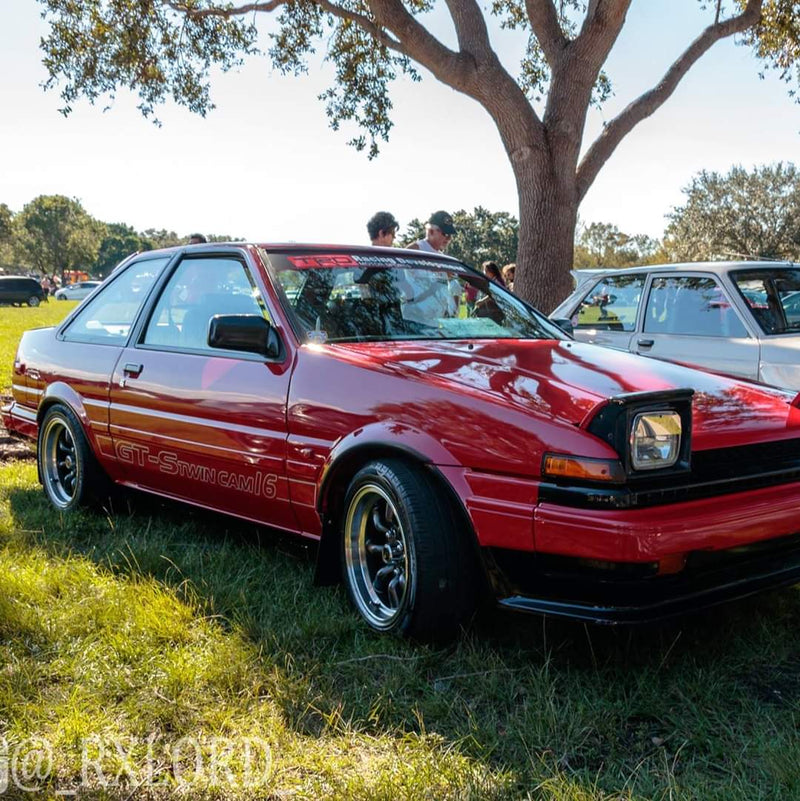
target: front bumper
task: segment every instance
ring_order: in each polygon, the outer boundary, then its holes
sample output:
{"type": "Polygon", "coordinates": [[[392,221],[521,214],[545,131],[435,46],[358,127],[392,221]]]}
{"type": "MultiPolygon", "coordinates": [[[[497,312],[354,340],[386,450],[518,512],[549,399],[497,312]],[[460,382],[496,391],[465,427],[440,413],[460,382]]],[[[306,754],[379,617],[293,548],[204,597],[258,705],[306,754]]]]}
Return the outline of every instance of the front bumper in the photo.
{"type": "Polygon", "coordinates": [[[534,511],[535,553],[499,548],[487,549],[486,554],[499,603],[504,608],[607,624],[646,622],[680,615],[773,588],[800,583],[800,482],[793,482],[695,500],[641,508],[589,508],[541,502],[534,511]]]}
{"type": "Polygon", "coordinates": [[[534,513],[534,538],[536,552],[617,562],[646,562],[698,551],[721,551],[760,541],[769,540],[800,532],[800,481],[690,501],[633,509],[584,508],[541,502],[534,513]]]}
{"type": "Polygon", "coordinates": [[[563,561],[557,565],[540,564],[528,573],[524,582],[514,581],[513,572],[520,572],[519,555],[515,556],[516,568],[504,574],[518,593],[499,599],[499,605],[504,608],[602,624],[632,624],[650,622],[686,614],[725,602],[743,598],[767,590],[800,582],[800,534],[714,554],[699,553],[690,555],[683,572],[672,575],[657,575],[641,578],[612,578],[599,575],[599,571],[570,571],[563,561]]]}

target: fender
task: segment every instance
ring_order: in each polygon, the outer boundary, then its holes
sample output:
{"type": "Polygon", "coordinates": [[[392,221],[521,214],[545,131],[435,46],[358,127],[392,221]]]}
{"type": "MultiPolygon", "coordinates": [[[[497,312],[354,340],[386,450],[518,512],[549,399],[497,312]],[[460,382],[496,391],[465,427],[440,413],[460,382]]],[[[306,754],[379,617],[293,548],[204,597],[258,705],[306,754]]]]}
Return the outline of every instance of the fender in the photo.
{"type": "MultiPolygon", "coordinates": [[[[102,452],[96,431],[88,414],[83,399],[71,386],[61,381],[56,381],[47,385],[42,395],[37,412],[37,424],[41,424],[42,419],[47,409],[55,403],[61,403],[67,406],[76,414],[82,425],[85,435],[94,454],[99,457],[102,452]]],[[[106,419],[105,433],[108,434],[108,423],[106,419]]]]}
{"type": "Polygon", "coordinates": [[[320,473],[317,495],[317,507],[322,523],[322,533],[317,553],[314,584],[323,585],[337,583],[339,579],[339,568],[336,517],[332,502],[333,489],[341,489],[342,498],[347,484],[359,467],[371,459],[383,456],[404,456],[420,464],[430,466],[435,479],[444,485],[462,514],[469,520],[463,500],[447,480],[435,467],[440,466],[460,467],[456,459],[437,439],[406,424],[389,421],[379,421],[358,429],[345,436],[331,449],[320,473]]]}
{"type": "Polygon", "coordinates": [[[389,421],[378,421],[353,431],[338,441],[328,454],[320,472],[317,493],[317,510],[323,516],[327,506],[327,502],[333,479],[345,469],[379,455],[406,455],[418,463],[452,467],[460,466],[458,460],[435,438],[406,424],[389,421]]]}

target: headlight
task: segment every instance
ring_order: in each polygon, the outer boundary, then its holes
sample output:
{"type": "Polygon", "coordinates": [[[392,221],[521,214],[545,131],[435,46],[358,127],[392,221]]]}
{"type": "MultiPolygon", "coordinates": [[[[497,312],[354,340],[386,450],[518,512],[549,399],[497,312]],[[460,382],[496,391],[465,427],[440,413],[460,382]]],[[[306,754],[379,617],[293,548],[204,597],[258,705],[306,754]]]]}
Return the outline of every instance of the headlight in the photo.
{"type": "Polygon", "coordinates": [[[670,467],[678,461],[681,449],[682,423],[680,413],[673,411],[636,413],[632,423],[630,438],[630,449],[631,465],[634,470],[649,470],[670,467]]]}

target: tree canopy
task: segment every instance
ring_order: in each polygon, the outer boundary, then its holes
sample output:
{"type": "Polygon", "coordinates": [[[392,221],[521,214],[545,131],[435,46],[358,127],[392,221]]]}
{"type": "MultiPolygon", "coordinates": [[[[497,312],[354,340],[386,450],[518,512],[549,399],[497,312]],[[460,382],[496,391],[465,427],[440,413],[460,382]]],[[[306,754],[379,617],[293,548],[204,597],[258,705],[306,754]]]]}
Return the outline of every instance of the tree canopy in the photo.
{"type": "Polygon", "coordinates": [[[20,247],[34,267],[42,273],[63,275],[65,271],[82,268],[85,264],[95,262],[104,231],[104,226],[86,213],[79,201],[59,195],[37,197],[26,205],[15,222],[18,227],[20,247]]]}
{"type": "Polygon", "coordinates": [[[132,253],[139,251],[152,249],[152,245],[135,231],[131,226],[121,223],[113,223],[105,225],[105,233],[100,244],[98,256],[94,266],[93,272],[104,276],[108,275],[119,262],[132,253]]]}
{"type": "MultiPolygon", "coordinates": [[[[0,203],[0,271],[18,272],[27,270],[51,275],[74,269],[88,272],[97,277],[105,276],[124,258],[135,252],[187,244],[189,235],[180,236],[173,231],[151,228],[139,233],[126,223],[106,223],[96,219],[84,210],[79,200],[60,195],[38,196],[16,214],[4,203],[0,203]]],[[[237,241],[242,238],[216,234],[205,234],[209,242],[237,241]]]]}
{"type": "Polygon", "coordinates": [[[0,203],[0,243],[4,243],[10,241],[12,234],[12,226],[13,214],[9,207],[4,203],[0,203]]]}
{"type": "Polygon", "coordinates": [[[614,224],[594,222],[582,228],[576,241],[574,265],[576,269],[611,267],[624,267],[645,264],[654,264],[666,259],[660,242],[646,235],[629,235],[622,232],[614,224]]]}
{"type": "Polygon", "coordinates": [[[800,174],[793,163],[755,167],[750,173],[741,166],[734,167],[725,175],[703,170],[683,190],[687,202],[672,212],[665,236],[665,245],[673,260],[681,261],[731,259],[777,259],[800,260],[800,174]]]}
{"type": "Polygon", "coordinates": [[[449,0],[442,6],[433,0],[257,0],[237,4],[220,0],[40,0],[51,29],[42,43],[50,87],[60,83],[65,114],[80,96],[95,101],[125,87],[139,95],[141,112],[150,116],[168,97],[203,115],[212,107],[208,78],[213,65],[228,71],[256,50],[258,20],[271,17],[269,57],[286,74],[307,71],[309,58],[320,46],[335,69],[334,83],[322,96],[333,128],[352,121],[362,130],[350,142],[374,156],[391,129],[389,86],[402,73],[418,80],[426,69],[439,81],[479,102],[495,122],[516,180],[520,219],[515,288],[547,311],[569,291],[578,205],[617,146],[636,126],[665,103],[694,64],[719,40],[740,34],[764,66],[777,68],[784,79],[794,81],[800,48],[800,5],[793,0],[699,0],[708,22],[655,84],[606,123],[600,136],[585,149],[582,140],[589,105],[603,102],[611,91],[611,79],[604,71],[605,62],[625,23],[632,0],[494,0],[484,8],[475,0],[449,0]],[[527,39],[527,48],[518,67],[507,69],[491,41],[497,27],[519,30],[527,39]],[[425,15],[438,8],[447,11],[455,33],[455,45],[434,35],[425,15]],[[541,113],[531,101],[543,100],[541,113]]]}

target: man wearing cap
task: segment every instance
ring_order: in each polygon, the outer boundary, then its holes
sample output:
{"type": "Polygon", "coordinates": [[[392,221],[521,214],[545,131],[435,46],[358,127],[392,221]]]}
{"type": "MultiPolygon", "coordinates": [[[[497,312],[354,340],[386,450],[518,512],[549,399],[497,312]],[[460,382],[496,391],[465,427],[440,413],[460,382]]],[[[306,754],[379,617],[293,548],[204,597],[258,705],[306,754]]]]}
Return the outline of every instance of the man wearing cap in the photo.
{"type": "Polygon", "coordinates": [[[433,213],[426,224],[426,237],[410,245],[409,249],[418,249],[431,252],[444,252],[451,238],[457,231],[454,225],[452,217],[448,212],[441,210],[433,213]]]}
{"type": "MultiPolygon", "coordinates": [[[[457,315],[460,301],[461,288],[459,282],[453,278],[451,274],[445,273],[433,281],[427,272],[416,276],[413,271],[408,271],[407,279],[404,287],[403,316],[407,319],[429,325],[432,320],[443,317],[453,317],[457,315]]],[[[456,232],[452,217],[448,212],[441,210],[433,213],[426,224],[426,237],[412,244],[409,248],[435,253],[444,252],[451,238],[456,232]]]]}

